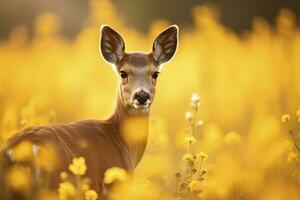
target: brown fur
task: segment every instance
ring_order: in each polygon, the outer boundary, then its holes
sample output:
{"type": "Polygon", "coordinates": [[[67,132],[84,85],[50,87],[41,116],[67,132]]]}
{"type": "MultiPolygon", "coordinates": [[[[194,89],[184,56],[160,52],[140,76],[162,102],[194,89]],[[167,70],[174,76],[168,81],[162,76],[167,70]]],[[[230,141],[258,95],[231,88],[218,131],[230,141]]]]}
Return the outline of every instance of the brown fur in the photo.
{"type": "MultiPolygon", "coordinates": [[[[9,139],[4,147],[3,152],[7,152],[7,150],[11,149],[21,141],[30,141],[35,144],[41,144],[48,143],[55,147],[58,157],[60,161],[58,169],[51,173],[50,182],[50,187],[57,187],[59,179],[58,177],[60,172],[67,171],[69,165],[74,157],[82,156],[86,159],[87,169],[87,176],[91,178],[93,185],[98,191],[103,189],[104,185],[102,181],[105,170],[111,167],[115,166],[123,168],[130,172],[134,169],[139,162],[145,149],[147,141],[146,139],[138,144],[131,144],[125,141],[121,133],[122,124],[131,117],[126,108],[118,101],[115,113],[108,119],[104,121],[96,120],[86,120],[78,121],[67,124],[62,124],[27,128],[9,139]]],[[[148,119],[149,115],[147,114],[140,116],[148,119]]]]}

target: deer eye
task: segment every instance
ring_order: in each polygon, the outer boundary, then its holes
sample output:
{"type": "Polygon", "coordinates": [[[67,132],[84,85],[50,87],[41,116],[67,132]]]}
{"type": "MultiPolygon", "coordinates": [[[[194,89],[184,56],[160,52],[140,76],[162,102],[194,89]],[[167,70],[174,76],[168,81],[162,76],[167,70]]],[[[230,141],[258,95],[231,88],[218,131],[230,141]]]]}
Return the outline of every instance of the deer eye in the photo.
{"type": "Polygon", "coordinates": [[[155,72],[152,74],[152,78],[156,80],[158,78],[159,72],[155,72]]]}
{"type": "Polygon", "coordinates": [[[128,74],[124,71],[120,71],[120,75],[122,79],[124,79],[128,77],[128,74]]]}

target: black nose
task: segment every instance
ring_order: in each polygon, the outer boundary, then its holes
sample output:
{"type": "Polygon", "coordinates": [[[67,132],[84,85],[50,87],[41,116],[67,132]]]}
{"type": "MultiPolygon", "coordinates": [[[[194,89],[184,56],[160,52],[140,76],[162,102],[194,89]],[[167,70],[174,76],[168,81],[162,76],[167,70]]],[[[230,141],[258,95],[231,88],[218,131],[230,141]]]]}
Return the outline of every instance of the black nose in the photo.
{"type": "Polygon", "coordinates": [[[134,98],[141,104],[145,104],[148,99],[150,99],[150,97],[149,93],[143,90],[139,90],[141,91],[136,92],[134,98]]]}

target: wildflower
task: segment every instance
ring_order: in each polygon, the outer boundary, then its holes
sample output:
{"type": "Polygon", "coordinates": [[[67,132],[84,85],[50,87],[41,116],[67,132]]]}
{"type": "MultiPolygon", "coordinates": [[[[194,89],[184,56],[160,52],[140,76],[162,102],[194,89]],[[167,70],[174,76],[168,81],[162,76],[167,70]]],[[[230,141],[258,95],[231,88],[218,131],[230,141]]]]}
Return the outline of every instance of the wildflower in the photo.
{"type": "Polygon", "coordinates": [[[282,116],[282,122],[285,123],[289,122],[291,117],[289,116],[291,115],[285,114],[282,116]]]}
{"type": "Polygon", "coordinates": [[[189,190],[192,192],[200,192],[201,190],[201,185],[200,181],[196,180],[192,180],[194,181],[191,181],[188,185],[189,190]]]}
{"type": "Polygon", "coordinates": [[[299,117],[300,117],[300,107],[296,112],[296,116],[299,117]]]}
{"type": "Polygon", "coordinates": [[[189,121],[191,121],[193,116],[192,117],[192,113],[190,112],[186,112],[185,114],[185,118],[189,121]]]}
{"type": "Polygon", "coordinates": [[[74,185],[69,182],[64,182],[59,184],[58,194],[59,196],[59,200],[66,200],[75,199],[76,195],[76,190],[74,185]]]}
{"type": "Polygon", "coordinates": [[[234,131],[231,131],[229,132],[224,136],[223,141],[225,144],[230,145],[236,144],[240,143],[241,139],[241,137],[238,133],[234,131]]]}
{"type": "Polygon", "coordinates": [[[124,181],[128,179],[128,175],[126,171],[124,169],[117,167],[113,167],[108,169],[107,169],[104,175],[104,183],[108,184],[112,183],[116,181],[124,181]]]}
{"type": "Polygon", "coordinates": [[[62,172],[60,173],[60,177],[62,180],[66,180],[68,176],[66,172],[62,172]]]}
{"type": "Polygon", "coordinates": [[[17,145],[13,148],[13,152],[14,158],[16,161],[28,161],[32,159],[33,157],[33,146],[32,142],[28,141],[23,141],[17,145]]]}
{"type": "Polygon", "coordinates": [[[202,159],[207,159],[208,155],[201,151],[195,155],[197,156],[195,157],[202,159]]]}
{"type": "Polygon", "coordinates": [[[188,162],[192,161],[194,156],[190,154],[186,154],[182,157],[182,161],[188,162]]]}
{"type": "Polygon", "coordinates": [[[197,140],[193,137],[195,136],[189,136],[185,137],[184,141],[185,139],[184,143],[187,144],[191,145],[197,142],[197,140]]]}
{"type": "Polygon", "coordinates": [[[85,163],[85,159],[82,157],[78,157],[80,158],[74,158],[72,164],[69,165],[69,170],[75,175],[84,175],[86,171],[87,168],[85,163]]]}
{"type": "Polygon", "coordinates": [[[32,184],[32,177],[29,168],[21,167],[14,167],[10,169],[6,175],[6,184],[16,191],[28,191],[30,188],[32,184]]]}
{"type": "Polygon", "coordinates": [[[96,191],[92,190],[87,190],[85,193],[85,200],[97,200],[98,198],[98,193],[97,195],[96,191]]]}
{"type": "Polygon", "coordinates": [[[90,189],[90,188],[89,184],[83,183],[81,186],[81,190],[84,191],[86,191],[90,189]]]}
{"type": "Polygon", "coordinates": [[[300,122],[300,105],[297,111],[296,110],[296,115],[298,118],[298,122],[300,122]]]}
{"type": "Polygon", "coordinates": [[[193,93],[191,99],[191,106],[194,108],[199,106],[200,104],[200,99],[198,94],[197,93],[193,93]]]}
{"type": "Polygon", "coordinates": [[[196,125],[198,126],[196,127],[200,127],[204,124],[203,120],[199,120],[196,125]]]}

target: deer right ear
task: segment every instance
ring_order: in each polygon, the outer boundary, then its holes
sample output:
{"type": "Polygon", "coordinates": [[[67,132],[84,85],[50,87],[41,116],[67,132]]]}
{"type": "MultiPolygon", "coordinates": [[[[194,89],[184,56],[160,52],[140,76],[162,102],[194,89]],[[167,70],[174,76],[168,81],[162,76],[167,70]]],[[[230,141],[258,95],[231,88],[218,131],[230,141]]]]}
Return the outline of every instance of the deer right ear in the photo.
{"type": "Polygon", "coordinates": [[[178,39],[178,26],[176,25],[172,25],[160,34],[155,40],[153,44],[152,54],[155,61],[157,61],[159,65],[169,61],[174,55],[176,51],[177,47],[178,39]]]}
{"type": "Polygon", "coordinates": [[[100,42],[100,46],[101,52],[105,60],[110,63],[115,64],[116,64],[123,58],[125,50],[125,46],[124,42],[122,38],[118,33],[108,26],[104,25],[101,28],[101,33],[102,33],[100,42]]]}

